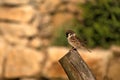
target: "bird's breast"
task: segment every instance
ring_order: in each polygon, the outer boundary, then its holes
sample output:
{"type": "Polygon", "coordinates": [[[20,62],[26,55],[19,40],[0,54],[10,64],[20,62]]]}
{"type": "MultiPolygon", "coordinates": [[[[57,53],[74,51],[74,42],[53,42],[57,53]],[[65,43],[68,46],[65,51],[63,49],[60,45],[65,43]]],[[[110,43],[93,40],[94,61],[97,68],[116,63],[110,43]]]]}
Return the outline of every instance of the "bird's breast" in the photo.
{"type": "Polygon", "coordinates": [[[73,47],[76,48],[80,48],[80,43],[78,39],[77,41],[77,37],[76,39],[73,35],[73,37],[69,37],[68,39],[68,43],[73,47]]]}

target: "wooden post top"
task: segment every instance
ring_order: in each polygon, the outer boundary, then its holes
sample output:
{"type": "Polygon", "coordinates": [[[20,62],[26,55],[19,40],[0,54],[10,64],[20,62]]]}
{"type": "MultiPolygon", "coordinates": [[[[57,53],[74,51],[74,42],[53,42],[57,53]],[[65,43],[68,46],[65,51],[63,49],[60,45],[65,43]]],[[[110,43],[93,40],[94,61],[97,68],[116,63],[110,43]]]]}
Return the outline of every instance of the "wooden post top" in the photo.
{"type": "Polygon", "coordinates": [[[85,62],[80,55],[77,50],[71,49],[66,55],[62,57],[59,61],[67,75],[69,79],[70,80],[96,80],[91,71],[85,62]]]}

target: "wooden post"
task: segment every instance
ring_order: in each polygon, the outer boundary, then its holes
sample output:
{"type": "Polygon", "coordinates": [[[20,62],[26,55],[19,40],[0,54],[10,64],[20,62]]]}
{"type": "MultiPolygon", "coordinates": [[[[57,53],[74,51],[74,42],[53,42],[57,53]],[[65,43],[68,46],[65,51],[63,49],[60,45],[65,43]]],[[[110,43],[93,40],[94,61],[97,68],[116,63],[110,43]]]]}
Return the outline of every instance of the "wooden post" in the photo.
{"type": "Polygon", "coordinates": [[[73,50],[73,49],[69,51],[66,55],[62,57],[59,61],[66,73],[69,79],[70,80],[96,80],[89,68],[85,62],[80,55],[77,50],[73,50]]]}

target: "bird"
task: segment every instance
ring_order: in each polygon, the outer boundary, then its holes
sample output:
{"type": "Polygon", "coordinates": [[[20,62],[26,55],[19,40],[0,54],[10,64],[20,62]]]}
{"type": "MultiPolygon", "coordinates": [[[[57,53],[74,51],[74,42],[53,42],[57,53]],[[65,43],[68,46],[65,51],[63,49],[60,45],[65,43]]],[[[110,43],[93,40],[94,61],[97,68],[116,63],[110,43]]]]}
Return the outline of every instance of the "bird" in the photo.
{"type": "Polygon", "coordinates": [[[74,31],[70,30],[67,30],[66,33],[66,35],[68,42],[72,47],[72,48],[76,50],[77,49],[82,48],[80,49],[85,49],[90,52],[92,51],[88,49],[85,44],[84,41],[80,40],[81,39],[77,37],[74,31]]]}

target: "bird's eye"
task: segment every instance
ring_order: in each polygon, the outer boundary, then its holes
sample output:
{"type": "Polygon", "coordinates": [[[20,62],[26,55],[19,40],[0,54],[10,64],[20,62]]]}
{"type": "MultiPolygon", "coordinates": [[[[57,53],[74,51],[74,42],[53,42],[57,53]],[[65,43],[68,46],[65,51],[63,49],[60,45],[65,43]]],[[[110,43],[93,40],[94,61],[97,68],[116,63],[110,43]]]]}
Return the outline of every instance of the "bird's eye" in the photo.
{"type": "Polygon", "coordinates": [[[70,34],[66,33],[66,37],[68,37],[68,35],[70,34]]]}

